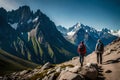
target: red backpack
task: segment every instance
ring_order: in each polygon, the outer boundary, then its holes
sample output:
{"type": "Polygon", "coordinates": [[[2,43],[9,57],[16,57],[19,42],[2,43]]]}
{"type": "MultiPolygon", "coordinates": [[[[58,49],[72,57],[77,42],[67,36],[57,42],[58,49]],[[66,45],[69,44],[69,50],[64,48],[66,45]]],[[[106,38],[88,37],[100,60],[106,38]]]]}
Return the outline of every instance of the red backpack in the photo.
{"type": "Polygon", "coordinates": [[[85,52],[85,45],[84,44],[80,44],[78,47],[78,52],[83,53],[85,52]]]}

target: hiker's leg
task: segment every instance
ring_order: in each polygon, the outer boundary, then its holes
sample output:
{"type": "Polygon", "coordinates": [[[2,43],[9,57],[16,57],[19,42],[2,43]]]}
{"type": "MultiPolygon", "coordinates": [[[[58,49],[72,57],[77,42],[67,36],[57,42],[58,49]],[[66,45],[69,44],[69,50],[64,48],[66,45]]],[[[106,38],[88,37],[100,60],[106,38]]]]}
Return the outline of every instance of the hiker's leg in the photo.
{"type": "Polygon", "coordinates": [[[102,53],[100,53],[100,64],[102,64],[102,53]]]}
{"type": "Polygon", "coordinates": [[[81,66],[83,66],[83,56],[81,54],[81,66]]]}
{"type": "Polygon", "coordinates": [[[97,62],[99,65],[99,53],[97,51],[96,55],[97,53],[97,62]]]}
{"type": "Polygon", "coordinates": [[[98,56],[98,58],[99,56],[98,61],[100,65],[100,55],[101,53],[99,51],[98,56]]]}
{"type": "Polygon", "coordinates": [[[83,67],[84,59],[84,55],[82,55],[82,65],[83,67]]]}
{"type": "Polygon", "coordinates": [[[81,65],[81,55],[79,53],[79,59],[81,65]]]}
{"type": "Polygon", "coordinates": [[[80,59],[81,67],[82,65],[82,54],[80,59]]]}
{"type": "Polygon", "coordinates": [[[80,61],[81,67],[83,64],[83,58],[81,54],[80,56],[80,61]]]}

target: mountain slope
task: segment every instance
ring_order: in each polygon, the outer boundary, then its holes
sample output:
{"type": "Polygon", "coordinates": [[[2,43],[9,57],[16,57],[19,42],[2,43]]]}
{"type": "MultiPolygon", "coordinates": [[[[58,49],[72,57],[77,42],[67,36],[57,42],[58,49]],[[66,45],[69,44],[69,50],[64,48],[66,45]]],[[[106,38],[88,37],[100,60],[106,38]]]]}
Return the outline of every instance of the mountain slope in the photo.
{"type": "MultiPolygon", "coordinates": [[[[103,64],[98,66],[101,68],[100,69],[100,71],[98,75],[98,79],[96,80],[119,80],[120,74],[119,75],[120,71],[120,38],[117,38],[117,39],[113,41],[106,46],[105,46],[104,50],[105,49],[104,53],[103,54],[103,64]]],[[[95,64],[93,63],[97,63],[96,53],[94,52],[86,56],[84,62],[84,66],[87,64],[91,63],[95,64]]],[[[74,57],[73,59],[64,63],[63,63],[59,65],[64,65],[65,67],[65,64],[67,68],[68,66],[66,65],[71,65],[78,66],[80,65],[79,58],[80,57],[74,57]]]]}
{"type": "Polygon", "coordinates": [[[68,42],[56,28],[56,25],[44,14],[39,10],[37,10],[34,14],[30,9],[28,6],[22,6],[15,10],[9,11],[7,12],[4,8],[0,8],[0,21],[2,21],[2,23],[0,23],[0,33],[1,49],[2,49],[18,57],[37,63],[42,64],[48,62],[48,61],[52,63],[59,63],[70,59],[74,56],[76,55],[76,46],[68,42]],[[62,56],[62,60],[61,58],[62,56]]]}
{"type": "Polygon", "coordinates": [[[117,38],[118,38],[118,37],[111,34],[110,31],[111,30],[106,29],[108,28],[103,29],[100,31],[98,31],[95,29],[86,25],[81,24],[81,26],[78,22],[77,24],[70,28],[69,27],[69,32],[67,33],[68,35],[68,40],[69,40],[76,45],[77,45],[82,41],[84,41],[86,45],[87,49],[87,53],[89,54],[90,52],[91,54],[92,50],[93,52],[98,39],[101,39],[104,44],[105,45],[106,45],[111,42],[117,38]]]}
{"type": "Polygon", "coordinates": [[[0,75],[1,75],[15,71],[18,71],[29,68],[34,68],[39,65],[36,64],[28,61],[27,61],[12,55],[11,54],[4,51],[5,50],[0,49],[0,75]]]}
{"type": "Polygon", "coordinates": [[[36,68],[30,71],[26,70],[15,73],[12,73],[8,75],[8,77],[4,76],[0,78],[3,79],[5,77],[6,77],[7,80],[9,78],[13,80],[20,79],[25,79],[34,80],[38,79],[43,80],[41,79],[50,80],[81,80],[119,80],[120,72],[120,54],[120,38],[118,38],[111,43],[105,47],[105,50],[103,56],[103,63],[102,65],[98,64],[96,64],[96,56],[95,52],[92,53],[85,57],[85,59],[83,67],[80,66],[79,57],[76,57],[72,58],[72,60],[64,62],[64,63],[54,65],[50,63],[49,62],[44,65],[41,67],[36,68]],[[15,75],[18,74],[17,76],[15,75]]]}
{"type": "Polygon", "coordinates": [[[64,35],[62,36],[66,36],[68,31],[65,27],[63,27],[60,25],[55,27],[59,30],[57,31],[59,31],[64,35]]]}
{"type": "MultiPolygon", "coordinates": [[[[119,70],[120,66],[120,38],[116,39],[118,40],[115,40],[111,43],[105,47],[105,50],[103,56],[103,63],[102,67],[104,71],[102,73],[105,78],[105,80],[119,80],[120,73],[119,75],[120,71],[120,68],[119,70]],[[109,69],[110,73],[105,72],[108,71],[109,69]]],[[[96,55],[93,51],[93,53],[87,56],[86,58],[86,62],[88,63],[91,62],[89,63],[93,62],[91,63],[96,63],[96,55]]]]}

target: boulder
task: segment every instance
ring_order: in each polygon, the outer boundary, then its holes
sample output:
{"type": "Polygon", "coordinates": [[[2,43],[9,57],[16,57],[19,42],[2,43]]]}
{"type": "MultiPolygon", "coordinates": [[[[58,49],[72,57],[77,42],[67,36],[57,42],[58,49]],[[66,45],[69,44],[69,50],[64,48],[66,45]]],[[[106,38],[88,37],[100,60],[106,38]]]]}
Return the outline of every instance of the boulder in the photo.
{"type": "Polygon", "coordinates": [[[4,79],[2,78],[4,77],[0,76],[0,80],[4,79]]]}
{"type": "Polygon", "coordinates": [[[43,65],[42,70],[48,69],[53,65],[49,62],[47,62],[47,63],[43,65]]]}
{"type": "Polygon", "coordinates": [[[44,77],[42,80],[56,80],[57,76],[55,76],[59,73],[54,73],[50,74],[44,77]]]}
{"type": "Polygon", "coordinates": [[[113,71],[109,70],[106,70],[105,73],[111,73],[113,71]]]}
{"type": "MultiPolygon", "coordinates": [[[[48,80],[49,79],[48,76],[45,76],[42,80],[48,80]]],[[[38,78],[37,80],[41,80],[42,79],[38,78]]]]}
{"type": "Polygon", "coordinates": [[[57,67],[56,70],[56,72],[61,72],[61,67],[57,67]]]}
{"type": "Polygon", "coordinates": [[[24,70],[20,72],[19,75],[24,75],[32,71],[30,70],[24,70]]]}
{"type": "Polygon", "coordinates": [[[88,67],[85,66],[85,68],[84,66],[80,72],[80,74],[90,79],[95,80],[96,80],[96,79],[98,76],[98,72],[96,68],[92,66],[88,67]]]}
{"type": "Polygon", "coordinates": [[[79,71],[80,67],[81,66],[76,66],[72,68],[66,68],[66,71],[71,71],[69,72],[77,73],[79,71]]]}
{"type": "Polygon", "coordinates": [[[98,64],[96,63],[88,63],[84,66],[87,67],[95,67],[97,69],[98,68],[98,64]]]}
{"type": "Polygon", "coordinates": [[[75,60],[79,58],[80,57],[73,57],[72,60],[75,60]]]}
{"type": "Polygon", "coordinates": [[[48,71],[47,74],[48,75],[56,71],[54,70],[56,69],[52,69],[48,71]]]}
{"type": "Polygon", "coordinates": [[[78,74],[67,71],[65,72],[61,72],[58,78],[56,79],[59,80],[83,80],[81,76],[78,74]]]}

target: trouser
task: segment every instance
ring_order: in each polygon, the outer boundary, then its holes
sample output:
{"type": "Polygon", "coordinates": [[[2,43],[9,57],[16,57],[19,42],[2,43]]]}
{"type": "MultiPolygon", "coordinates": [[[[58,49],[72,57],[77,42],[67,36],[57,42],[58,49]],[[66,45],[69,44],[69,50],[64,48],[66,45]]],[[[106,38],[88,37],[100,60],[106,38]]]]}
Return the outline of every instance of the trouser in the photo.
{"type": "Polygon", "coordinates": [[[102,64],[102,52],[97,52],[97,62],[98,64],[102,64]]]}
{"type": "Polygon", "coordinates": [[[81,66],[83,66],[84,58],[84,54],[81,55],[80,53],[79,56],[80,58],[79,59],[81,66]]]}

